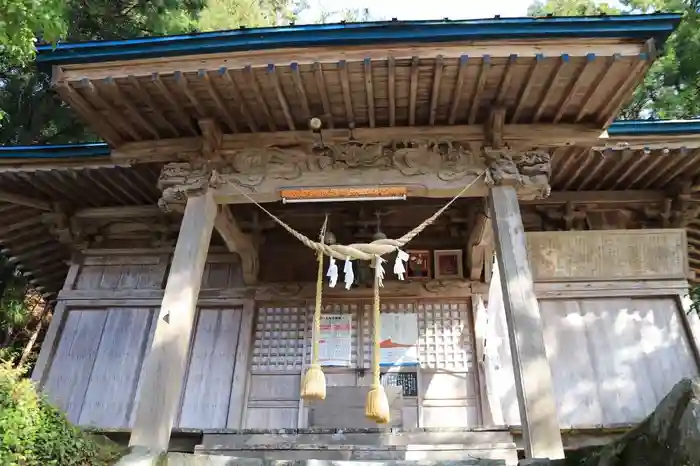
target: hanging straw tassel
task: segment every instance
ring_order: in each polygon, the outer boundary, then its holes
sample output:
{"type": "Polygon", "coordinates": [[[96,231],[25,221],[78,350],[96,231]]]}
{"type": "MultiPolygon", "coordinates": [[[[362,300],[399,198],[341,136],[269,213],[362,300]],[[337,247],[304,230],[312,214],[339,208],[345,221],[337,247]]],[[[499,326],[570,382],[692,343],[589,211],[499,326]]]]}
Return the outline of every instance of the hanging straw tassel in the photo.
{"type": "Polygon", "coordinates": [[[381,275],[380,274],[381,264],[378,256],[374,259],[375,269],[373,312],[374,331],[373,336],[372,368],[373,374],[373,379],[370,391],[368,392],[365,409],[365,416],[379,424],[388,424],[390,421],[390,411],[388,399],[384,388],[380,382],[380,308],[379,289],[381,275]]]}
{"type": "MultiPolygon", "coordinates": [[[[311,364],[307,369],[302,379],[301,390],[301,396],[305,401],[318,400],[324,400],[326,396],[326,383],[325,376],[319,363],[319,349],[318,336],[320,332],[320,325],[322,301],[323,275],[323,254],[318,252],[318,267],[316,289],[315,306],[313,322],[312,353],[312,360],[311,364]]],[[[327,225],[328,217],[327,215],[321,231],[320,242],[323,243],[327,225]]]]}

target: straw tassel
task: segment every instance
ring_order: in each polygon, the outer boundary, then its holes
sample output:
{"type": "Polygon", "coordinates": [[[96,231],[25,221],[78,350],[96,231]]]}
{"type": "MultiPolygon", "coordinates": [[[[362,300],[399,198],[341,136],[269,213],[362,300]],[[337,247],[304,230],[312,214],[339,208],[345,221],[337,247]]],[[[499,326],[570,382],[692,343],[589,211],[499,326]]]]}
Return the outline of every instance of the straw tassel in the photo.
{"type": "MultiPolygon", "coordinates": [[[[320,325],[322,301],[323,275],[323,254],[318,252],[318,265],[315,304],[313,323],[312,350],[312,360],[311,364],[307,369],[302,379],[301,388],[301,396],[305,401],[318,400],[324,400],[326,396],[326,383],[325,376],[319,363],[319,347],[318,336],[320,332],[320,325]]],[[[321,237],[320,241],[323,242],[325,235],[328,219],[327,215],[321,231],[321,237]]]]}
{"type": "Polygon", "coordinates": [[[388,424],[390,421],[390,411],[388,398],[384,389],[380,382],[380,341],[381,335],[380,330],[380,306],[379,291],[381,276],[381,266],[379,255],[375,259],[375,268],[373,315],[374,328],[373,337],[372,368],[373,378],[371,388],[367,396],[365,411],[365,416],[379,424],[388,424]]]}

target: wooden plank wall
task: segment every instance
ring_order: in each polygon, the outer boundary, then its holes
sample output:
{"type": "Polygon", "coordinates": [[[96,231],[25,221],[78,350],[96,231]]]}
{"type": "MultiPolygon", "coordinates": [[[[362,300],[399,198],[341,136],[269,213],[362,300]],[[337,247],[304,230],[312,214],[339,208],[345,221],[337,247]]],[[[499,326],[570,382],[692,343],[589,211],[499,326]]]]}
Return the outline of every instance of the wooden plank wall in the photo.
{"type": "MultiPolygon", "coordinates": [[[[418,397],[404,397],[404,405],[401,417],[403,427],[463,427],[476,426],[480,423],[477,383],[473,355],[474,343],[471,313],[466,300],[392,300],[382,302],[382,312],[410,312],[418,314],[419,332],[419,358],[422,366],[418,371],[418,397]]],[[[259,303],[253,349],[250,386],[245,427],[250,428],[283,428],[304,427],[308,425],[308,411],[299,400],[299,382],[303,369],[310,361],[310,340],[313,308],[311,304],[301,302],[296,304],[259,303]]],[[[351,314],[353,327],[351,368],[326,368],[328,386],[368,386],[371,382],[370,365],[371,303],[366,300],[348,300],[326,304],[323,312],[329,314],[351,314]]],[[[415,367],[397,370],[416,371],[415,367]]]]}
{"type": "MultiPolygon", "coordinates": [[[[537,281],[535,289],[539,302],[547,354],[552,374],[561,427],[590,427],[602,425],[629,424],[642,420],[681,378],[698,376],[699,371],[697,319],[689,319],[683,310],[681,297],[688,292],[685,231],[681,230],[651,230],[528,233],[529,256],[537,281]]],[[[487,318],[484,327],[484,360],[489,399],[487,405],[495,404],[493,424],[520,425],[506,321],[497,281],[499,276],[494,272],[487,304],[487,318]]]]}
{"type": "MultiPolygon", "coordinates": [[[[70,420],[80,425],[103,428],[128,428],[133,424],[134,401],[139,391],[141,366],[152,339],[160,299],[142,291],[161,291],[164,285],[170,253],[146,253],[140,254],[109,253],[87,256],[80,266],[74,284],[66,288],[60,305],[64,307],[62,327],[58,337],[54,354],[43,377],[43,389],[54,403],[67,413],[70,420]]],[[[238,427],[240,420],[229,418],[240,326],[245,319],[240,299],[200,304],[188,366],[187,378],[177,425],[181,428],[225,428],[232,424],[238,427]]],[[[237,258],[230,255],[211,255],[205,270],[202,289],[214,292],[242,286],[242,277],[237,258]]]]}
{"type": "Polygon", "coordinates": [[[548,359],[554,378],[554,388],[557,399],[560,424],[564,426],[586,426],[638,422],[646,417],[681,378],[698,376],[698,368],[674,296],[655,298],[614,298],[541,300],[540,307],[548,359]]]}

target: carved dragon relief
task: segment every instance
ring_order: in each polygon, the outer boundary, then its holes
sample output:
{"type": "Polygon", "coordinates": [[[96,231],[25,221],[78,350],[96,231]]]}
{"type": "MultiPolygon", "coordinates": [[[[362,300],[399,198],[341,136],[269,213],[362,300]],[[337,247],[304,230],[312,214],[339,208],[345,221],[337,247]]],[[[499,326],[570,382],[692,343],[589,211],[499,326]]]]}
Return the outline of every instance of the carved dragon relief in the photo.
{"type": "MultiPolygon", "coordinates": [[[[550,155],[546,152],[531,151],[523,152],[484,149],[482,154],[471,151],[468,146],[453,141],[418,140],[386,143],[363,143],[354,141],[306,150],[299,148],[274,148],[228,151],[223,154],[223,164],[217,166],[217,174],[225,175],[226,180],[255,193],[257,188],[269,179],[291,181],[302,179],[306,174],[325,173],[332,175],[352,174],[362,170],[395,171],[408,178],[434,174],[439,179],[446,182],[456,182],[469,176],[476,176],[486,171],[486,185],[511,184],[535,197],[546,197],[549,193],[550,155]]],[[[207,165],[193,165],[186,163],[170,163],[163,168],[159,181],[159,188],[164,191],[160,204],[163,209],[173,209],[172,205],[184,204],[188,195],[201,193],[210,187],[212,182],[212,169],[207,165]]]]}

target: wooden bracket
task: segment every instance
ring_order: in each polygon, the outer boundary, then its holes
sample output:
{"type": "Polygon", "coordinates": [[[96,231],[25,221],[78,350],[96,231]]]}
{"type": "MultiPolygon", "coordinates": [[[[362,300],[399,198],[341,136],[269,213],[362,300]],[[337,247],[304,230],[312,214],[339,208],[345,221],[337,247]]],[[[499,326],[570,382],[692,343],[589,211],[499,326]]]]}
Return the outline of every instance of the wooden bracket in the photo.
{"type": "Polygon", "coordinates": [[[491,109],[484,128],[485,141],[485,145],[494,149],[500,149],[503,145],[503,136],[505,123],[506,109],[501,107],[496,107],[491,109]]]}
{"type": "Polygon", "coordinates": [[[257,283],[259,267],[259,259],[258,248],[251,235],[246,234],[241,231],[237,221],[233,216],[230,209],[227,205],[220,205],[219,210],[214,223],[215,228],[224,241],[230,252],[238,253],[241,259],[241,264],[243,271],[243,275],[246,285],[253,285],[257,283]]]}
{"type": "Polygon", "coordinates": [[[481,279],[483,271],[484,280],[487,281],[491,274],[491,268],[492,258],[494,251],[494,241],[492,225],[487,213],[481,212],[476,215],[474,224],[468,242],[468,246],[467,250],[470,279],[478,281],[481,279]]]}
{"type": "Polygon", "coordinates": [[[223,160],[220,153],[223,139],[223,134],[220,127],[214,119],[201,119],[197,121],[202,134],[202,155],[205,160],[211,162],[223,160]]]}

